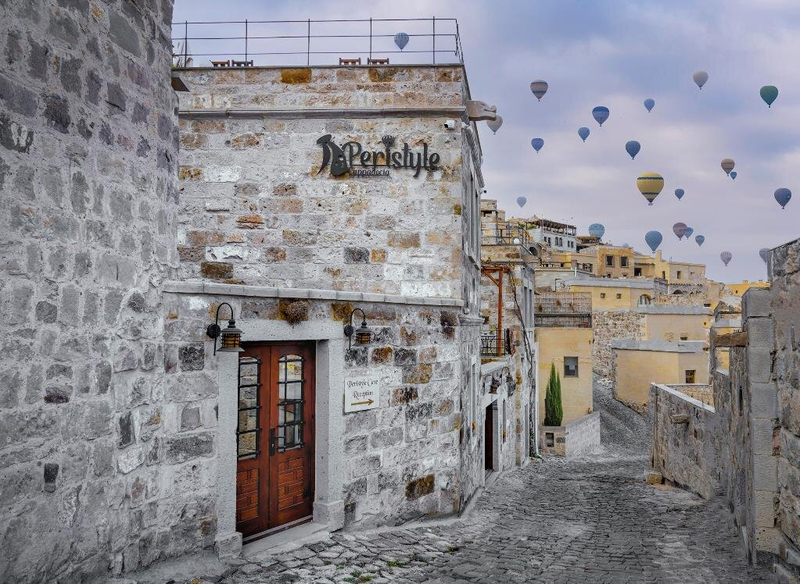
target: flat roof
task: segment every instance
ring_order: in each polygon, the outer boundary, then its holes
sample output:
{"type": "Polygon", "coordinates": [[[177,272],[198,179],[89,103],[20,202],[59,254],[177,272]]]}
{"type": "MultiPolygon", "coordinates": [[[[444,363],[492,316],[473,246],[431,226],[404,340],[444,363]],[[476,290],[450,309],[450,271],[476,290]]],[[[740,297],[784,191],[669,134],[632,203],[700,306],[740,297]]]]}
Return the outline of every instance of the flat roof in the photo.
{"type": "Polygon", "coordinates": [[[611,349],[632,350],[683,353],[702,353],[707,341],[684,341],[676,343],[659,340],[618,339],[617,339],[611,341],[611,349]]]}
{"type": "Polygon", "coordinates": [[[692,305],[687,306],[673,305],[645,305],[643,306],[638,306],[637,311],[641,313],[648,314],[686,315],[701,315],[708,316],[712,313],[709,307],[692,305]]]}
{"type": "Polygon", "coordinates": [[[654,288],[654,284],[652,280],[639,281],[635,280],[620,278],[589,278],[585,279],[572,279],[565,281],[565,285],[572,285],[593,287],[614,288],[622,288],[643,289],[650,290],[654,288]]]}

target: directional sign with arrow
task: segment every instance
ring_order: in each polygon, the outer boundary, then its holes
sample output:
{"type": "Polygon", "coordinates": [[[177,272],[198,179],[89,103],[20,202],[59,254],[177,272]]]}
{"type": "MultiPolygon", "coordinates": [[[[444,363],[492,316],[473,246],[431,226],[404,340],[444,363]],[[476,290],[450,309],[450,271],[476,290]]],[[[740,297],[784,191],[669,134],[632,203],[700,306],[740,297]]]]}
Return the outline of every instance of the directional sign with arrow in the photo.
{"type": "Polygon", "coordinates": [[[351,377],[345,379],[345,395],[344,412],[347,413],[361,411],[379,407],[380,397],[379,399],[380,377],[377,373],[365,376],[351,377]]]}

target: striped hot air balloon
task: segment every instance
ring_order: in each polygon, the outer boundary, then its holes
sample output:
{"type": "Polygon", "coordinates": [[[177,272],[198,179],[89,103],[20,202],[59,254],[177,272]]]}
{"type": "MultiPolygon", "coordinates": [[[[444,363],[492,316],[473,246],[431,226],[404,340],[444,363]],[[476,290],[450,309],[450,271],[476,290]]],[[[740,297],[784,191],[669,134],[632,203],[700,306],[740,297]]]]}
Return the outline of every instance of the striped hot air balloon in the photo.
{"type": "Polygon", "coordinates": [[[734,168],[735,164],[734,160],[730,158],[724,158],[721,162],[721,166],[723,170],[729,175],[734,168]]]}
{"type": "Polygon", "coordinates": [[[651,171],[642,173],[638,178],[637,176],[636,185],[640,192],[648,202],[650,206],[663,188],[664,184],[664,179],[660,174],[651,171]]]}
{"type": "Polygon", "coordinates": [[[530,88],[532,92],[537,98],[538,101],[540,101],[547,91],[549,86],[547,82],[543,80],[535,80],[530,84],[530,88]]]}

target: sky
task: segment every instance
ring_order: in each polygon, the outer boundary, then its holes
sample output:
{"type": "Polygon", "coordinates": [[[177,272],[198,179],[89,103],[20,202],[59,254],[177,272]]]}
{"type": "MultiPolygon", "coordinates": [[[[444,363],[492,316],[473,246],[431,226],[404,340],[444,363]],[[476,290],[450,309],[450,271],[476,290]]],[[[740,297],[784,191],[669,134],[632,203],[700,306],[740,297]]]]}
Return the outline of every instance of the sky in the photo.
{"type": "MultiPolygon", "coordinates": [[[[368,3],[320,1],[230,0],[223,5],[217,0],[176,0],[174,21],[277,20],[438,17],[457,19],[472,98],[496,106],[505,123],[495,135],[481,122],[479,132],[484,155],[483,171],[489,198],[497,199],[512,217],[539,216],[576,225],[581,234],[594,222],[606,225],[605,241],[648,251],[643,234],[656,229],[665,236],[661,247],[664,257],[707,264],[707,276],[725,282],[766,279],[766,268],[757,251],[763,247],[774,247],[800,237],[800,200],[792,201],[782,210],[772,195],[777,188],[788,187],[800,198],[800,2],[793,0],[429,0],[374,0],[368,3]],[[666,186],[651,207],[636,189],[636,176],[647,170],[662,174],[666,186]],[[706,238],[702,248],[692,239],[679,241],[671,230],[675,222],[684,222],[706,238]],[[759,98],[762,85],[776,85],[781,93],[771,109],[759,98]],[[528,88],[534,79],[546,79],[550,89],[539,103],[528,88]],[[598,104],[610,108],[610,118],[600,128],[590,113],[598,104]],[[730,179],[719,166],[726,156],[735,159],[737,180],[730,179]],[[641,152],[632,161],[623,147],[629,139],[641,142],[641,152]],[[693,82],[692,73],[705,69],[710,78],[701,91],[693,82]],[[545,139],[544,148],[537,154],[529,143],[534,136],[545,139]],[[584,144],[576,133],[581,125],[592,131],[584,144]],[[718,257],[725,249],[734,255],[726,268],[718,257]],[[649,114],[642,103],[648,97],[656,101],[649,114]],[[528,203],[520,210],[515,200],[525,195],[528,203]],[[680,202],[673,194],[678,187],[686,191],[680,202]]],[[[332,55],[314,57],[318,63],[363,46],[361,39],[314,40],[314,49],[332,49],[332,55]]],[[[430,23],[376,23],[374,33],[426,33],[430,23]]],[[[273,27],[250,25],[250,34],[305,34],[306,23],[273,27]]],[[[315,25],[314,33],[365,32],[366,24],[348,25],[315,25]]],[[[305,39],[277,41],[263,51],[305,51],[305,39]]],[[[225,36],[241,33],[241,24],[213,31],[190,28],[190,36],[225,36]]],[[[428,54],[388,54],[393,63],[428,61],[428,54]]],[[[430,37],[412,36],[406,51],[429,49],[430,37]]],[[[285,55],[272,64],[304,64],[306,56],[285,55]]],[[[395,48],[388,38],[375,40],[375,53],[395,48]]],[[[201,53],[211,41],[196,41],[189,49],[201,53]]],[[[450,32],[453,23],[441,22],[438,31],[450,32]]],[[[259,51],[258,42],[251,41],[250,51],[259,51]]]]}

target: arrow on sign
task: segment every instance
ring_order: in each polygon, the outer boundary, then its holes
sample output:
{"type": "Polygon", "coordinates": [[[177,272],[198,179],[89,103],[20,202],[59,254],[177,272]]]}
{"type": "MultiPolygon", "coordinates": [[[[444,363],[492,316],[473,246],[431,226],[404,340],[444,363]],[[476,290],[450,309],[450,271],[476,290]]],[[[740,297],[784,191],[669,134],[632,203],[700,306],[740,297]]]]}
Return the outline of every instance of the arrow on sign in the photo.
{"type": "Polygon", "coordinates": [[[352,406],[361,405],[371,405],[375,402],[371,399],[368,399],[370,400],[356,402],[352,402],[351,404],[352,406]]]}

